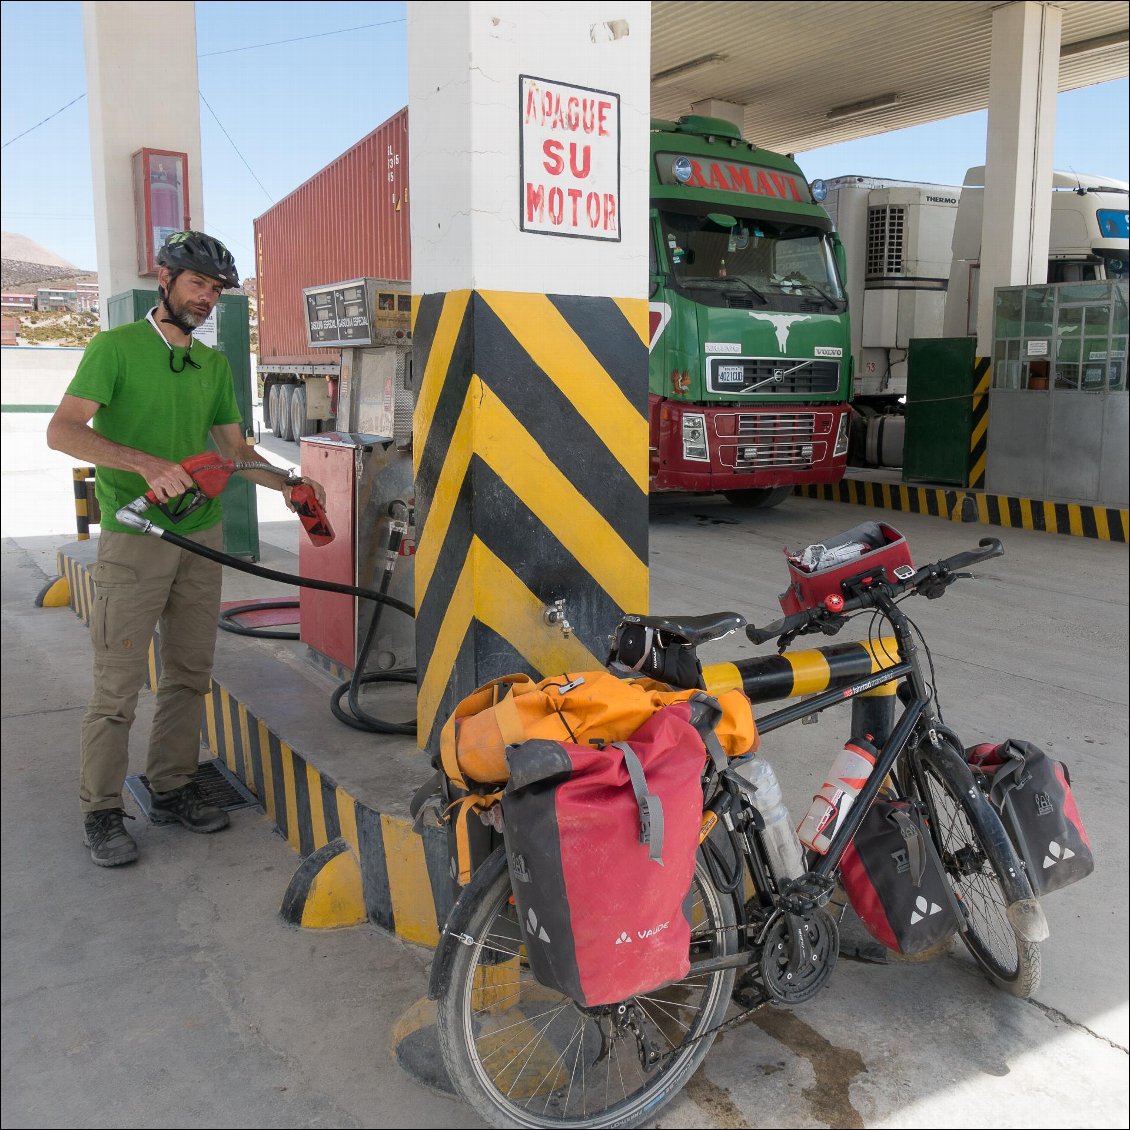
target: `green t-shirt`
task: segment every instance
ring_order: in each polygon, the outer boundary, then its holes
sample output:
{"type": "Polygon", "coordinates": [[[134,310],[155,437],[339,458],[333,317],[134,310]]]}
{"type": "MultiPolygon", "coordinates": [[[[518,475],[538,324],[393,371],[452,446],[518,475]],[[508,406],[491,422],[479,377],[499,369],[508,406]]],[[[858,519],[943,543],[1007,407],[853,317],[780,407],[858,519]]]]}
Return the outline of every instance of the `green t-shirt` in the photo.
{"type": "MultiPolygon", "coordinates": [[[[170,348],[145,319],[97,334],[87,346],[67,393],[101,404],[91,421],[94,431],[112,441],[175,462],[209,449],[209,433],[212,426],[240,422],[230,366],[223,354],[198,342],[192,343],[190,357],[200,368],[182,362],[186,351],[175,347],[171,358],[181,372],[170,371],[170,348]]],[[[97,466],[95,485],[103,530],[135,532],[115,520],[116,511],[149,490],[145,479],[135,473],[97,466]]],[[[152,506],[143,516],[157,525],[182,534],[208,528],[222,520],[221,499],[215,497],[176,523],[152,506]]]]}

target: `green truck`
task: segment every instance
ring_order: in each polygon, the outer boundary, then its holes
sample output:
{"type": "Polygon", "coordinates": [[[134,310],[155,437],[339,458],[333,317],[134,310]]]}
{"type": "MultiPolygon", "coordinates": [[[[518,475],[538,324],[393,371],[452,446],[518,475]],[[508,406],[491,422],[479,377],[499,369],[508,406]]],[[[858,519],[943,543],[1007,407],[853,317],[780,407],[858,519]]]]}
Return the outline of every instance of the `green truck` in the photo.
{"type": "Polygon", "coordinates": [[[722,119],[688,115],[676,122],[653,121],[651,135],[649,424],[651,491],[720,492],[737,505],[764,507],[778,504],[798,485],[842,480],[847,459],[852,381],[851,343],[843,248],[823,207],[821,182],[809,185],[793,159],[746,143],[736,126],[722,119]]]}

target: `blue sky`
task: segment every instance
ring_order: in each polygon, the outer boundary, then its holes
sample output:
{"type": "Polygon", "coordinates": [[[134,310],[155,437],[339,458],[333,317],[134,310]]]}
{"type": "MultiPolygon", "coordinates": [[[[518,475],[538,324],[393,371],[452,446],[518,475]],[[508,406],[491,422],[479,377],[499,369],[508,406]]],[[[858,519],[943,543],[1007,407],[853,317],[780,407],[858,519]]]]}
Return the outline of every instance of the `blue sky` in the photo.
{"type": "MultiPolygon", "coordinates": [[[[229,245],[245,274],[253,270],[252,220],[402,107],[407,100],[405,3],[224,2],[204,0],[196,4],[200,89],[210,108],[200,106],[206,226],[229,245]]],[[[80,2],[3,2],[0,47],[0,127],[3,230],[23,234],[85,269],[96,266],[80,2]]],[[[986,114],[981,112],[797,155],[808,178],[857,174],[960,185],[967,167],[983,163],[986,114]]],[[[1128,83],[1123,80],[1060,95],[1057,107],[1056,167],[1130,179],[1128,83]]]]}

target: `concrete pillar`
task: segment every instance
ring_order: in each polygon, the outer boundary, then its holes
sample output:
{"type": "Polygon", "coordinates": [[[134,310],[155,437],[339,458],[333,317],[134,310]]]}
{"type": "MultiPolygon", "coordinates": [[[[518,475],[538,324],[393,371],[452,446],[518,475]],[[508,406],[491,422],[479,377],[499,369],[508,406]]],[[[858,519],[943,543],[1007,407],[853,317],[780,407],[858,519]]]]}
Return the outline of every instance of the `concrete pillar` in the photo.
{"type": "Polygon", "coordinates": [[[1062,10],[1054,4],[1023,1],[1006,5],[993,11],[991,67],[986,169],[977,315],[978,356],[989,356],[992,341],[994,288],[1046,281],[1047,269],[1062,10]]]}
{"type": "Polygon", "coordinates": [[[455,702],[486,681],[515,670],[539,676],[602,668],[619,614],[648,607],[647,256],[650,4],[588,1],[548,8],[518,3],[410,3],[408,8],[410,141],[416,405],[414,429],[417,513],[422,525],[416,556],[418,742],[430,745],[455,702]]]}
{"type": "Polygon", "coordinates": [[[109,298],[132,289],[156,289],[156,279],[138,276],[131,155],[141,147],[187,152],[189,201],[193,228],[204,228],[203,211],[195,10],[192,0],[175,0],[157,5],[84,0],[83,10],[89,122],[100,295],[100,321],[106,329],[109,298]]]}

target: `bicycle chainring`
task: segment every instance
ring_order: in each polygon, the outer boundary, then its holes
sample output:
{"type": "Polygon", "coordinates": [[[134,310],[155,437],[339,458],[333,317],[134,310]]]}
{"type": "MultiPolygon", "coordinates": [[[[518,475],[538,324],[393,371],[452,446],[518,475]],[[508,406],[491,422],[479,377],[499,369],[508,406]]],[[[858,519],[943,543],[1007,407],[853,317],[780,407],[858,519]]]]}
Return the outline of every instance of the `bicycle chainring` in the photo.
{"type": "Polygon", "coordinates": [[[839,950],[839,932],[834,918],[823,909],[816,909],[804,915],[782,914],[772,926],[765,940],[758,969],[765,993],[771,998],[782,1003],[795,1004],[809,1000],[819,992],[830,976],[836,964],[839,950]]]}

